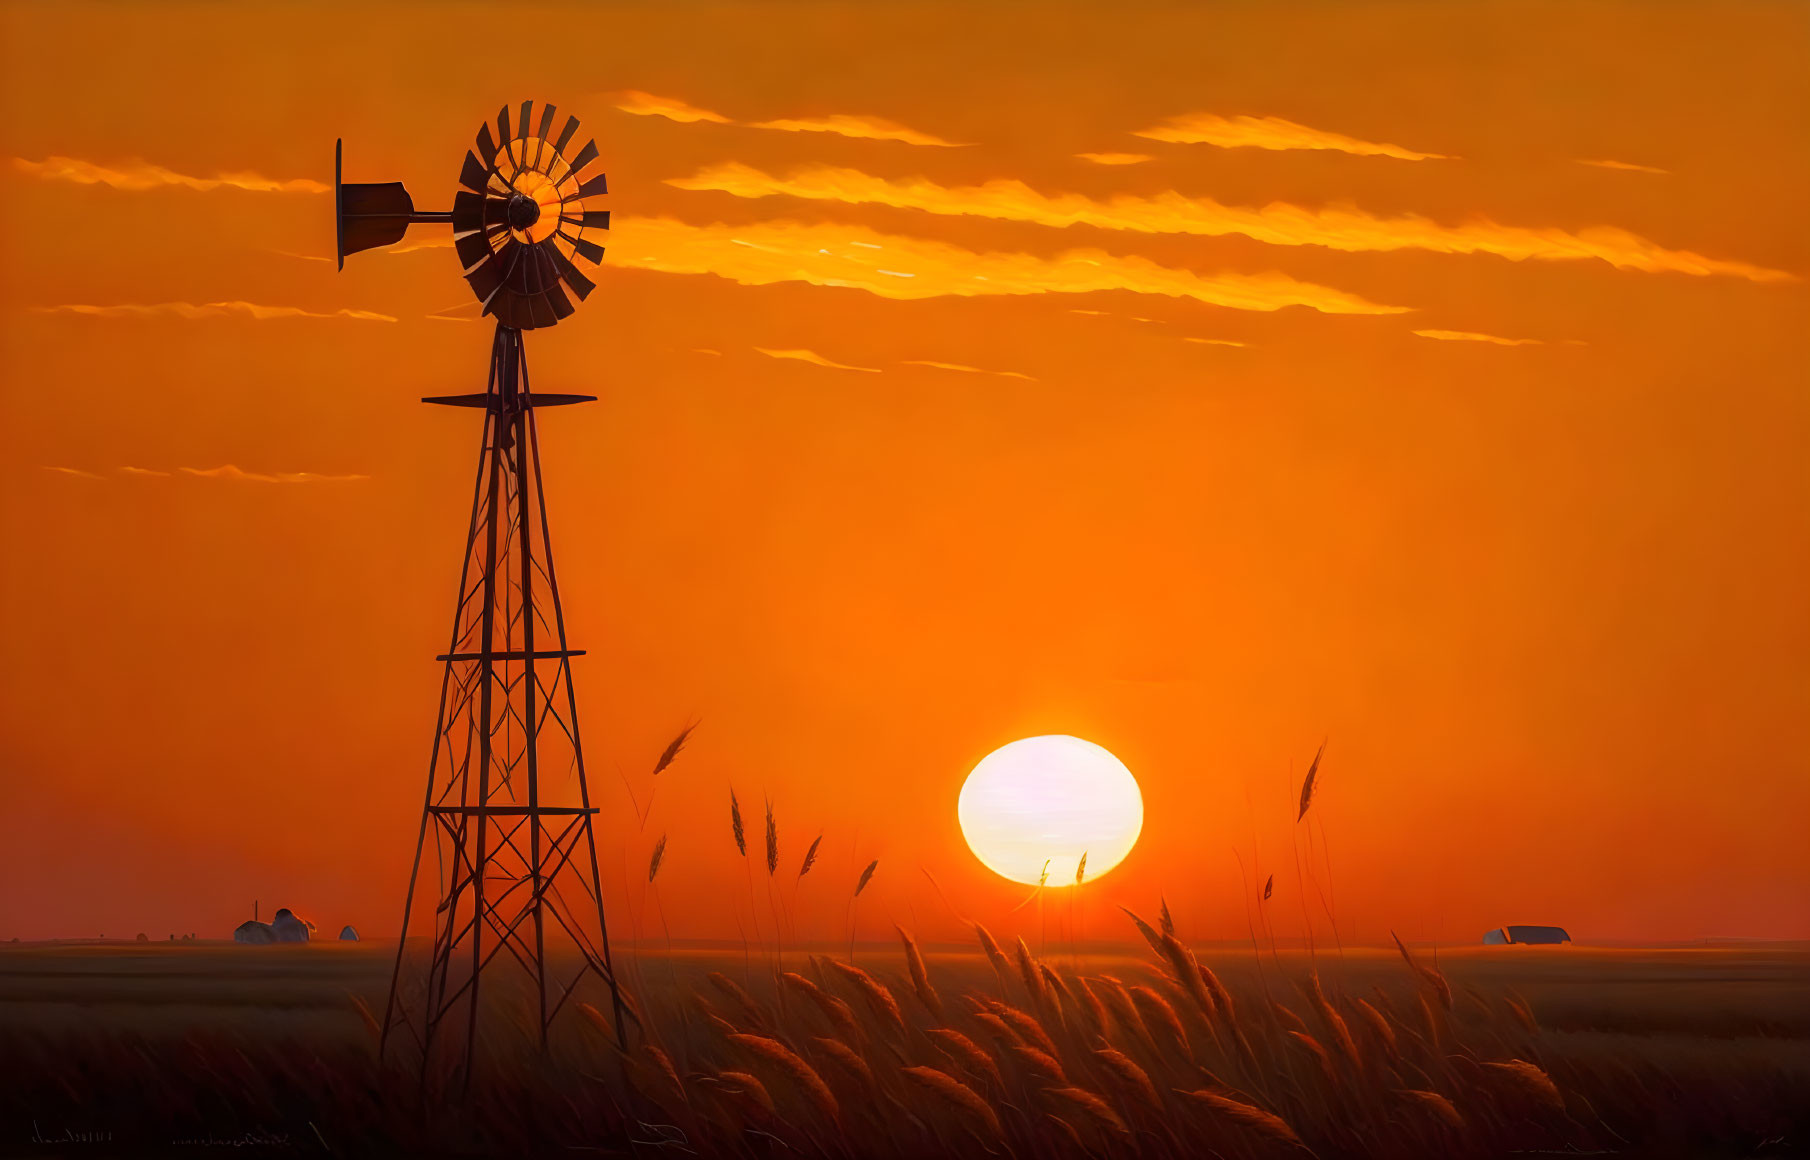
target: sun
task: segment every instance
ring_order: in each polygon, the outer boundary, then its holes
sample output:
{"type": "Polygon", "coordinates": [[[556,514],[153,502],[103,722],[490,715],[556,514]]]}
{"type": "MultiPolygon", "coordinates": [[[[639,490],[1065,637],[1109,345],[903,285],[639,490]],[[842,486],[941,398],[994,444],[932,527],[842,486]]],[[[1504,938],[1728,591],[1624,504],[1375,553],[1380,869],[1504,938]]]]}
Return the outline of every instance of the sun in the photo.
{"type": "Polygon", "coordinates": [[[1143,827],[1143,802],[1138,783],[1124,764],[1102,746],[1069,735],[1046,735],[1017,740],[988,754],[968,776],[959,795],[958,815],[963,834],[976,857],[990,869],[1012,881],[1035,885],[1046,875],[1049,886],[1073,885],[1082,856],[1086,857],[1085,879],[1091,881],[1116,867],[1134,848],[1143,827]]]}

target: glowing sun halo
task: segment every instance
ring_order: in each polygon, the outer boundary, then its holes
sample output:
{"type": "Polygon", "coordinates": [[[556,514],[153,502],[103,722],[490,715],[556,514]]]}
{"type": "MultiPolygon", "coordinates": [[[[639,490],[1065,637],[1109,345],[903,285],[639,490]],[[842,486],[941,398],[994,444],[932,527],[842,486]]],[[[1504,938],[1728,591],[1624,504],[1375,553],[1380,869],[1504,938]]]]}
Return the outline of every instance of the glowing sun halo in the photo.
{"type": "Polygon", "coordinates": [[[1134,847],[1142,829],[1143,803],[1137,781],[1123,763],[1104,748],[1073,736],[1044,735],[1011,742],[985,757],[968,776],[959,795],[958,816],[965,839],[982,864],[1016,883],[1037,884],[1047,861],[1049,886],[1073,885],[1080,857],[1087,855],[1086,880],[1090,881],[1118,865],[1134,847]]]}

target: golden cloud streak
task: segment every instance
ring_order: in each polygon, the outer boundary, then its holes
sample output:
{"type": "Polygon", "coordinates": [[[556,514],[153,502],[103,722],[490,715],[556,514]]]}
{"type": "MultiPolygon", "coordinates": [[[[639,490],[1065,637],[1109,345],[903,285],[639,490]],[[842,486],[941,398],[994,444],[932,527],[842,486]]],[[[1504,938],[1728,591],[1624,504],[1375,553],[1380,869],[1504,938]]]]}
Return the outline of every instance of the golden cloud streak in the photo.
{"type": "Polygon", "coordinates": [[[1512,339],[1482,333],[1432,329],[1412,331],[1416,336],[1443,341],[1456,341],[1475,342],[1507,346],[1544,345],[1543,340],[1529,339],[1512,339]]]}
{"type": "Polygon", "coordinates": [[[1032,376],[1016,371],[993,371],[966,365],[929,360],[904,360],[902,365],[919,366],[951,371],[979,374],[987,374],[1020,379],[1028,381],[1038,381],[1032,376]]]}
{"type": "Polygon", "coordinates": [[[1240,341],[1211,338],[1185,336],[1182,341],[1194,344],[1216,345],[1243,348],[1249,345],[1240,341]]]}
{"type": "Polygon", "coordinates": [[[246,471],[232,464],[226,464],[214,468],[202,469],[187,467],[178,468],[181,473],[192,477],[250,482],[292,484],[327,482],[351,482],[368,480],[370,476],[359,474],[337,475],[326,475],[309,472],[289,472],[263,473],[246,471]]]}
{"type": "Polygon", "coordinates": [[[75,158],[51,156],[41,162],[14,157],[11,162],[16,170],[41,179],[87,184],[99,184],[126,191],[143,191],[165,187],[179,187],[201,191],[229,188],[259,192],[330,193],[331,185],[308,179],[274,179],[247,172],[222,173],[212,178],[195,177],[152,164],[140,162],[110,167],[75,158]]]}
{"type": "Polygon", "coordinates": [[[678,98],[663,97],[637,91],[627,91],[617,95],[616,109],[633,114],[658,116],[682,123],[708,122],[787,132],[825,132],[851,138],[893,141],[920,146],[961,147],[954,143],[883,118],[860,115],[838,114],[741,123],[713,111],[696,107],[678,98]]]}
{"type": "Polygon", "coordinates": [[[694,107],[680,99],[663,97],[632,90],[618,94],[617,109],[631,114],[660,116],[681,123],[709,122],[731,124],[730,118],[709,110],[694,107]]]}
{"type": "Polygon", "coordinates": [[[87,305],[71,304],[30,308],[37,313],[66,313],[105,318],[150,317],[177,317],[193,320],[238,316],[261,320],[298,317],[324,319],[342,318],[395,323],[395,317],[370,311],[345,309],[329,312],[317,312],[291,306],[272,306],[240,301],[230,301],[202,304],[179,302],[148,304],[87,305]]]}
{"type": "Polygon", "coordinates": [[[946,187],[922,178],[891,180],[844,168],[809,167],[782,179],[735,162],[708,167],[691,177],[667,180],[680,189],[722,192],[745,198],[782,196],[918,210],[941,215],[967,215],[1061,227],[1080,225],[1127,232],[1244,236],[1272,245],[1315,245],[1352,252],[1416,249],[1449,254],[1492,254],[1514,260],[1564,261],[1598,259],[1624,270],[1731,276],[1762,282],[1797,280],[1791,273],[1666,248],[1617,227],[1590,227],[1574,232],[1559,229],[1503,226],[1484,219],[1450,227],[1420,216],[1380,217],[1355,208],[1310,209],[1278,201],[1260,208],[1226,206],[1212,200],[1189,198],[1173,191],[1150,197],[1124,195],[1102,200],[1079,194],[1042,194],[1018,180],[1000,179],[969,187],[946,187]]]}
{"type": "Polygon", "coordinates": [[[1161,125],[1134,132],[1135,136],[1171,143],[1207,144],[1223,148],[1251,147],[1268,150],[1329,150],[1364,156],[1380,156],[1412,161],[1446,158],[1442,155],[1414,151],[1393,144],[1370,142],[1329,131],[1316,129],[1276,117],[1237,116],[1228,118],[1206,113],[1193,113],[1170,118],[1161,125]]]}
{"type": "Polygon", "coordinates": [[[1078,158],[1095,164],[1107,166],[1119,166],[1143,163],[1153,159],[1150,155],[1130,153],[1105,153],[1084,152],[1073,154],[1078,158]]]}
{"type": "Polygon", "coordinates": [[[895,141],[918,146],[961,147],[958,143],[950,142],[891,121],[876,117],[837,114],[819,117],[783,119],[750,124],[754,128],[794,132],[827,132],[851,138],[895,141]]]}
{"type": "Polygon", "coordinates": [[[1611,170],[1643,173],[1659,175],[1670,175],[1671,171],[1665,169],[1608,159],[1592,160],[1580,160],[1576,163],[1583,165],[1611,170]]]}
{"type": "MultiPolygon", "coordinates": [[[[213,468],[180,467],[176,470],[181,474],[198,478],[286,484],[365,481],[371,477],[362,474],[326,475],[309,472],[284,472],[270,473],[248,472],[230,463],[213,468]]],[[[169,478],[172,472],[125,465],[115,469],[121,474],[131,476],[169,478]]],[[[73,476],[98,480],[105,477],[93,472],[62,466],[50,466],[44,470],[73,476]]]]}
{"type": "Polygon", "coordinates": [[[605,260],[607,264],[675,273],[714,274],[748,286],[790,282],[859,289],[894,300],[948,296],[1022,295],[1120,290],[1193,300],[1236,309],[1270,311],[1293,305],[1338,314],[1389,314],[1406,312],[1409,308],[1378,304],[1351,293],[1296,280],[1280,273],[1205,275],[1161,266],[1140,256],[1115,256],[1098,250],[1074,250],[1049,258],[1019,253],[978,253],[948,243],[883,234],[855,226],[777,221],[738,226],[719,224],[699,226],[663,218],[619,219],[605,260]]]}
{"type": "Polygon", "coordinates": [[[800,361],[827,368],[870,373],[881,373],[879,369],[854,366],[835,362],[808,349],[788,350],[776,350],[761,348],[755,348],[757,352],[775,359],[800,361]]]}

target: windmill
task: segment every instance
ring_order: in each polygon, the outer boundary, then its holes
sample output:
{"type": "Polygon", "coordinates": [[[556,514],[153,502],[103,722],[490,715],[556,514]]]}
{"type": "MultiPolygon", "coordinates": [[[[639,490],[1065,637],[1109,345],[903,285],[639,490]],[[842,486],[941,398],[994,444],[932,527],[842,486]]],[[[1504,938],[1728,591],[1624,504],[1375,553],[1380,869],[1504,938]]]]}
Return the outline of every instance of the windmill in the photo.
{"type": "Polygon", "coordinates": [[[609,211],[589,207],[608,190],[604,173],[585,174],[599,158],[594,140],[570,152],[580,124],[569,116],[555,137],[556,107],[523,102],[514,121],[507,105],[466,154],[451,212],[418,212],[402,183],[348,184],[341,179],[341,144],[336,144],[335,191],[339,269],[347,255],[400,241],[411,223],[449,223],[463,275],[495,326],[484,393],[428,397],[423,402],[483,411],[483,434],[450,646],[441,656],[442,685],[424,804],[380,1047],[405,1034],[420,1051],[423,1080],[454,1062],[468,1084],[480,1025],[480,987],[514,962],[523,969],[542,1047],[559,1012],[598,979],[607,990],[619,1042],[625,1010],[610,958],[588,788],[570,662],[583,651],[569,648],[544,505],[535,415],[542,408],[594,401],[594,396],[533,392],[522,335],[568,318],[595,286],[575,262],[600,263],[604,248],[586,235],[609,227],[609,211]],[[424,970],[404,970],[414,921],[427,933],[430,914],[432,939],[424,970]],[[430,907],[427,902],[424,860],[437,880],[430,907]]]}

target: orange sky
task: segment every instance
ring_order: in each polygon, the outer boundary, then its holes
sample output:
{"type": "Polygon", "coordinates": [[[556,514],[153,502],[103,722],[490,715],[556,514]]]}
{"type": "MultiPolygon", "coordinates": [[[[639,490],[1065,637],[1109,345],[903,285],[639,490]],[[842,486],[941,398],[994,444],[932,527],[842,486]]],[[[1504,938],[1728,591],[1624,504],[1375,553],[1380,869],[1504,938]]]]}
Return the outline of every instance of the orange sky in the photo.
{"type": "Polygon", "coordinates": [[[419,395],[479,389],[490,338],[437,226],[332,270],[332,141],[345,137],[349,180],[405,180],[422,208],[449,207],[463,150],[503,101],[554,100],[596,135],[612,180],[610,261],[577,317],[528,341],[537,386],[603,397],[543,418],[547,483],[601,828],[614,933],[659,929],[639,880],[656,836],[669,835],[660,893],[674,935],[731,936],[750,919],[727,825],[727,790],[775,801],[787,862],[821,829],[825,853],[793,902],[799,933],[845,937],[844,900],[861,865],[881,859],[862,906],[863,932],[956,933],[922,866],[963,912],[1013,932],[1037,921],[962,845],[954,804],[967,769],[1012,738],[1070,732],[1112,749],[1141,780],[1148,814],[1140,847],[1085,900],[1087,933],[1120,933],[1110,906],[1167,899],[1186,935],[1244,937],[1239,854],[1277,877],[1276,930],[1301,930],[1290,804],[1313,747],[1330,736],[1312,841],[1326,840],[1341,937],[1470,940],[1502,922],[1562,922],[1583,940],[1810,935],[1810,521],[1808,15],[1799,5],[1236,6],[1228,9],[895,5],[308,11],[66,4],[0,8],[0,359],[5,667],[0,668],[0,937],[227,931],[259,900],[390,934],[411,850],[478,433],[469,414],[420,407],[419,395]],[[638,831],[623,780],[645,801],[654,756],[693,717],[704,722],[638,831]],[[492,52],[510,29],[534,51],[492,52]]]}

